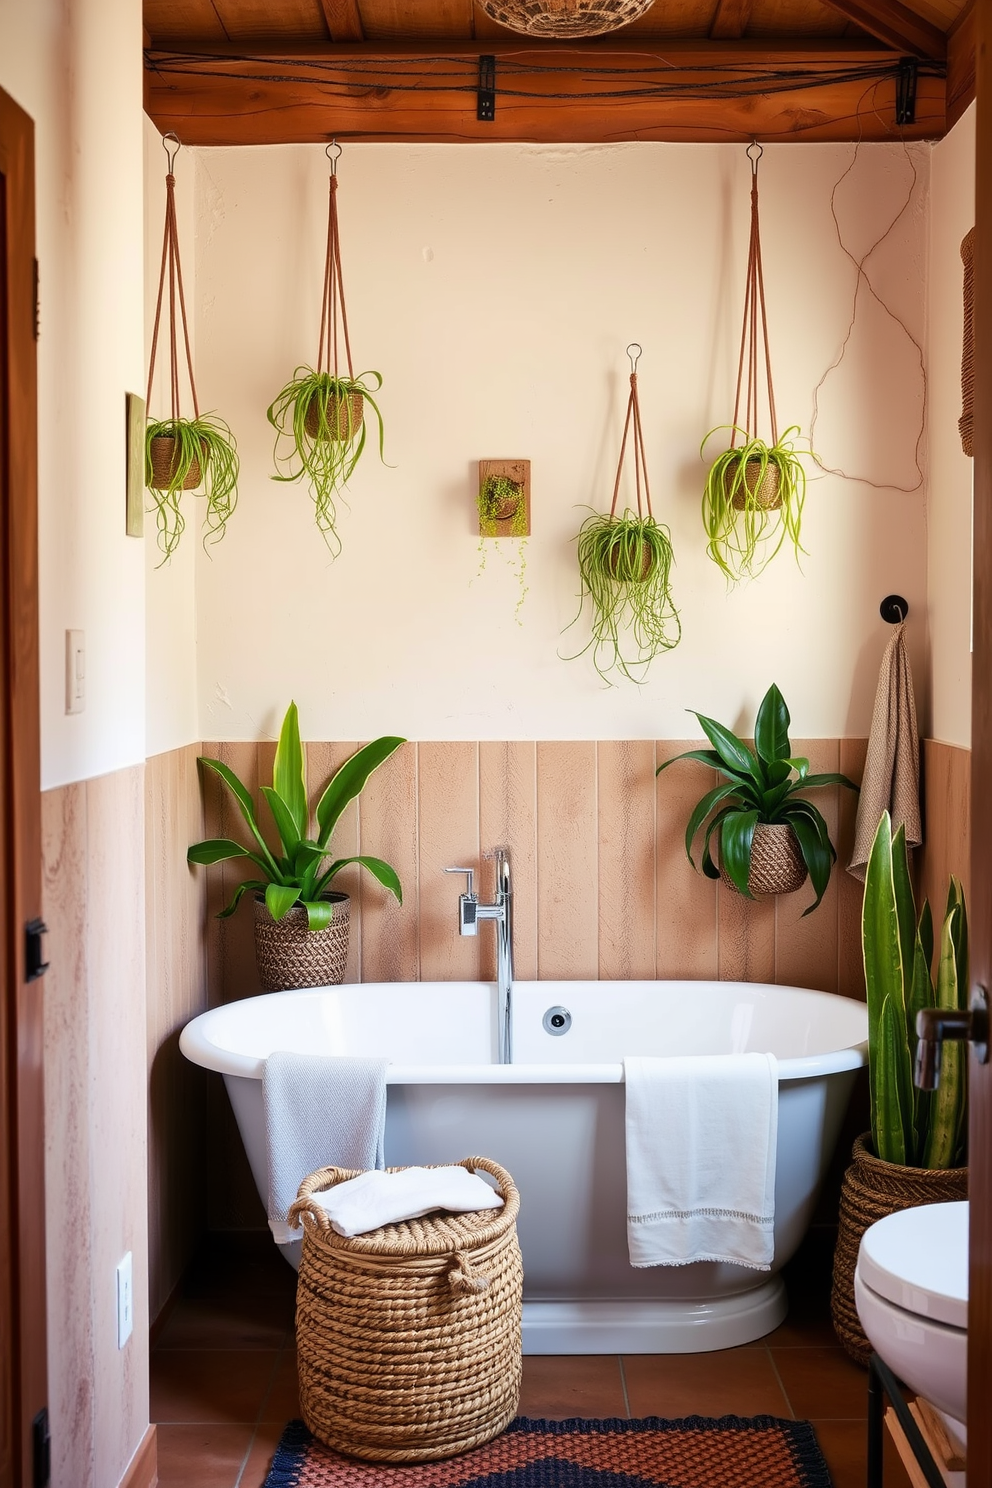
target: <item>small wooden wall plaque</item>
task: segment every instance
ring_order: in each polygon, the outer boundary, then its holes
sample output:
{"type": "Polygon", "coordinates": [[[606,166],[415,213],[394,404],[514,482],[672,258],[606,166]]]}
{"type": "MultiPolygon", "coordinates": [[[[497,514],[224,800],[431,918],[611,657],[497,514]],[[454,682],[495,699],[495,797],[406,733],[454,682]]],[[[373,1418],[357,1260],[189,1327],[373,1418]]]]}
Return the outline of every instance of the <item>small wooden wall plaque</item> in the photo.
{"type": "Polygon", "coordinates": [[[489,476],[503,476],[523,487],[524,523],[515,522],[512,515],[497,520],[492,524],[485,524],[480,515],[479,524],[480,535],[497,537],[526,536],[531,535],[531,498],[530,461],[526,459],[508,460],[488,459],[479,461],[479,493],[489,476]]]}

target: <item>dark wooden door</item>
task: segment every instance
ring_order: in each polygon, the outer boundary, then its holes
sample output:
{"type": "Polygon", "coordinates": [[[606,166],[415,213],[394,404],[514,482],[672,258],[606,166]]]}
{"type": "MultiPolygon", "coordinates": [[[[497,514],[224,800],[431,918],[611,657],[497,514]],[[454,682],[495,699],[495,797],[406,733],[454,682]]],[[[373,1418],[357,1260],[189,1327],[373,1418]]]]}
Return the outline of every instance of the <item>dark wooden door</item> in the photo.
{"type": "Polygon", "coordinates": [[[37,436],[33,126],[29,117],[0,90],[0,810],[0,1488],[30,1488],[34,1480],[33,1424],[47,1405],[46,1366],[42,980],[27,981],[25,925],[41,916],[41,888],[37,574],[37,436]]]}

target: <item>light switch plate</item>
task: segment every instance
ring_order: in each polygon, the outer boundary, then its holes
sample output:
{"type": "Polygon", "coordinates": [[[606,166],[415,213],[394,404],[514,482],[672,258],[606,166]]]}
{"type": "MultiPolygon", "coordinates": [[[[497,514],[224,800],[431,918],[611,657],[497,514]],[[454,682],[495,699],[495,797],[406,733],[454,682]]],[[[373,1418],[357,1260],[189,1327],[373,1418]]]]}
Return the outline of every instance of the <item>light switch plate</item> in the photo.
{"type": "Polygon", "coordinates": [[[84,630],[66,630],[65,678],[66,714],[80,714],[85,709],[86,687],[86,667],[85,634],[84,630]]]}
{"type": "Polygon", "coordinates": [[[144,399],[137,394],[126,393],[126,535],[141,538],[144,533],[145,446],[146,408],[144,399]]]}

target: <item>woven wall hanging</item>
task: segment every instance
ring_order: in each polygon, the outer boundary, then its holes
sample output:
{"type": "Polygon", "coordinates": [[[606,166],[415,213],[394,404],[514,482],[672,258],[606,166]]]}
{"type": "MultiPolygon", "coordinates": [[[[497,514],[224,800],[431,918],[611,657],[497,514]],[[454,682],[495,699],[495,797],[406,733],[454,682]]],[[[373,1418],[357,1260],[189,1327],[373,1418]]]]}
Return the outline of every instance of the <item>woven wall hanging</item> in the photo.
{"type": "Polygon", "coordinates": [[[181,507],[182,492],[202,487],[205,500],[204,545],[220,540],[236,504],[239,467],[235,441],[227,424],[214,414],[200,415],[194,375],[181,266],[175,194],[174,162],[181,146],[177,137],[171,133],[162,137],[167,159],[164,239],[149,365],[146,406],[151,411],[156,360],[167,285],[168,289],[168,349],[170,414],[166,419],[148,419],[145,435],[145,482],[155,502],[158,544],[165,563],[173,553],[186,526],[181,507]],[[178,332],[181,324],[184,359],[193,418],[182,416],[181,374],[178,332]]]}
{"type": "MultiPolygon", "coordinates": [[[[801,518],[805,497],[805,472],[794,445],[800,429],[794,425],[779,435],[773,384],[760,239],[758,173],[762,147],[754,143],[746,149],[751,168],[750,231],[741,340],[733,420],[730,429],[730,445],[711,465],[701,505],[709,555],[731,582],[758,575],[781,548],[787,537],[799,555],[801,518]],[[758,434],[765,416],[770,434],[770,444],[758,434]]],[[[701,454],[712,435],[720,431],[714,428],[703,439],[701,454]]]]}
{"type": "Polygon", "coordinates": [[[625,26],[642,15],[651,7],[653,0],[478,0],[480,7],[490,18],[515,31],[535,37],[571,38],[603,34],[625,26]]]}
{"type": "Polygon", "coordinates": [[[380,458],[383,452],[383,429],[380,411],[373,395],[383,385],[380,372],[354,373],[344,290],[337,205],[339,145],[334,140],[325,149],[330,165],[327,230],[318,350],[315,367],[300,365],[266,412],[276,431],[275,451],[276,481],[308,482],[314,503],[317,526],[334,557],[340,552],[335,500],[354,472],[366,444],[366,405],[373,410],[378,424],[380,458]]]}
{"type": "Polygon", "coordinates": [[[963,264],[963,324],[961,382],[962,413],[958,423],[963,451],[969,457],[973,456],[974,391],[975,371],[974,364],[975,342],[974,315],[975,305],[974,270],[975,228],[972,228],[962,241],[960,251],[963,264]]]}
{"type": "Polygon", "coordinates": [[[576,656],[591,652],[594,667],[607,682],[613,669],[632,682],[644,682],[649,664],[659,653],[675,648],[681,637],[681,622],[671,594],[671,568],[674,560],[669,529],[655,521],[651,502],[639,404],[636,367],[641,353],[640,345],[633,344],[626,349],[631,362],[630,390],[610,514],[593,513],[583,524],[576,538],[581,587],[576,624],[588,599],[592,632],[589,642],[576,656]],[[633,448],[636,512],[626,507],[618,513],[623,468],[630,434],[633,448]]]}

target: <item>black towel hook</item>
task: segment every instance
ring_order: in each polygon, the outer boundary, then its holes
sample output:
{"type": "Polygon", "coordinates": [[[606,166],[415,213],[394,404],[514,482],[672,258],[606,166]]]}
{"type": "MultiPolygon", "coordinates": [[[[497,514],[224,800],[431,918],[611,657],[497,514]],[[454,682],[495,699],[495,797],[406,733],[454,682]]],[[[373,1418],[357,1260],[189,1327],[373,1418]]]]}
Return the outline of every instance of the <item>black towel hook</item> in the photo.
{"type": "Polygon", "coordinates": [[[909,609],[907,601],[901,596],[897,594],[892,594],[885,597],[882,601],[879,608],[880,615],[888,624],[900,624],[908,617],[909,609]]]}

